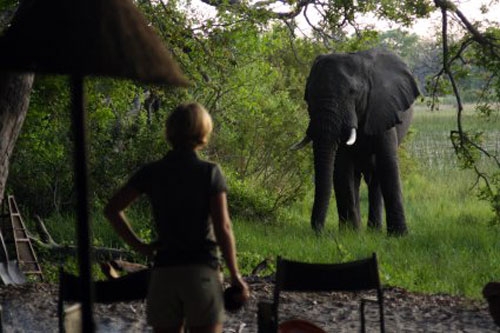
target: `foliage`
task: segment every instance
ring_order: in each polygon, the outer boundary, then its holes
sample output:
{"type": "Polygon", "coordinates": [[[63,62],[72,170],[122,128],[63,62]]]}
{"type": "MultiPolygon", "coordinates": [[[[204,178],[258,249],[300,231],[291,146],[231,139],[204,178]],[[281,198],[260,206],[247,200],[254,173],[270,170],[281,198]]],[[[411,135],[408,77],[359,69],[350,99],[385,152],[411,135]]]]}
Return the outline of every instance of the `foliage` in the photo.
{"type": "Polygon", "coordinates": [[[18,1],[14,0],[0,0],[0,32],[3,31],[4,27],[7,26],[8,22],[10,22],[12,16],[15,10],[18,5],[18,1]]]}
{"type": "Polygon", "coordinates": [[[491,220],[492,224],[496,225],[500,225],[500,171],[496,171],[491,173],[489,177],[488,186],[484,186],[479,189],[479,198],[490,203],[492,211],[494,212],[494,216],[491,220]]]}
{"type": "MultiPolygon", "coordinates": [[[[384,283],[422,291],[442,291],[478,297],[477,287],[498,273],[498,256],[490,255],[498,252],[498,227],[486,229],[481,220],[489,218],[500,221],[499,195],[500,179],[496,153],[484,148],[494,130],[465,126],[470,119],[457,114],[457,131],[451,135],[462,167],[474,169],[476,177],[465,177],[463,171],[445,168],[448,179],[433,178],[442,168],[424,168],[420,173],[412,155],[413,139],[405,143],[402,157],[410,227],[414,230],[408,238],[393,240],[374,234],[338,234],[332,225],[321,238],[312,234],[307,220],[310,213],[311,179],[310,150],[290,153],[287,148],[303,135],[307,120],[303,98],[303,86],[312,61],[318,54],[332,51],[347,52],[382,45],[397,51],[411,67],[421,83],[431,76],[430,85],[423,92],[436,93],[441,98],[456,93],[456,84],[435,74],[449,73],[460,85],[461,98],[467,101],[479,100],[477,111],[491,123],[497,116],[500,91],[498,52],[499,30],[493,26],[479,34],[470,28],[463,37],[452,37],[449,49],[438,52],[433,41],[416,40],[415,36],[399,30],[380,33],[372,26],[359,24],[359,18],[367,15],[409,26],[415,18],[424,17],[444,3],[447,11],[457,10],[447,2],[423,0],[415,1],[352,1],[336,0],[321,2],[314,0],[282,2],[280,12],[272,8],[273,1],[254,2],[205,0],[216,9],[211,17],[188,11],[190,1],[172,0],[167,2],[139,0],[137,4],[166,43],[193,84],[186,90],[147,86],[126,81],[99,78],[87,79],[88,117],[91,185],[94,208],[97,213],[108,196],[143,163],[159,158],[165,153],[163,126],[165,119],[174,106],[183,101],[196,100],[207,106],[214,118],[215,134],[203,156],[220,163],[228,178],[231,209],[246,272],[259,262],[279,254],[317,261],[353,259],[377,250],[380,254],[384,283]],[[470,184],[479,181],[480,197],[489,203],[494,214],[485,213],[484,205],[469,198],[470,184]],[[299,38],[299,16],[310,18],[314,7],[320,19],[307,21],[310,29],[299,38]],[[464,264],[473,262],[478,273],[473,279],[460,273],[464,264]],[[452,279],[443,282],[441,273],[433,270],[438,262],[452,279]],[[484,169],[485,155],[493,164],[484,169]],[[442,69],[439,64],[447,59],[448,63],[442,69]]],[[[8,187],[32,213],[53,217],[52,230],[60,239],[73,238],[73,231],[69,231],[73,204],[72,153],[73,145],[69,117],[69,92],[66,78],[38,76],[27,119],[12,160],[8,187]]],[[[141,201],[131,216],[138,233],[146,238],[153,237],[146,204],[141,201]]],[[[94,238],[96,244],[120,245],[119,241],[102,218],[96,218],[94,238]]],[[[17,1],[0,2],[0,13],[10,12],[17,1]]],[[[445,131],[446,143],[440,142],[437,147],[450,150],[449,131],[452,125],[447,125],[445,131]]],[[[415,140],[435,123],[431,122],[414,131],[415,140]]],[[[431,162],[452,161],[450,156],[437,155],[431,162]]]]}
{"type": "Polygon", "coordinates": [[[29,202],[30,211],[38,213],[42,216],[53,211],[58,211],[65,205],[71,202],[73,184],[71,171],[73,166],[70,152],[72,140],[68,131],[70,127],[69,118],[62,112],[69,109],[69,92],[66,79],[60,78],[37,76],[31,98],[30,109],[25,122],[22,138],[18,142],[12,160],[10,172],[9,187],[17,197],[21,198],[20,202],[29,202]]]}
{"type": "MultiPolygon", "coordinates": [[[[261,276],[272,274],[275,268],[274,261],[277,255],[312,262],[328,262],[352,260],[368,256],[376,250],[379,261],[382,283],[387,286],[398,286],[412,291],[428,293],[445,293],[479,299],[482,288],[488,281],[495,280],[500,273],[500,244],[497,240],[500,234],[498,226],[490,226],[487,222],[493,215],[487,204],[470,195],[474,174],[458,169],[448,137],[449,128],[454,122],[454,110],[449,105],[439,112],[430,112],[419,104],[413,125],[414,134],[409,142],[404,142],[407,153],[413,160],[412,172],[402,174],[407,219],[411,234],[403,238],[386,237],[385,233],[373,233],[363,228],[360,233],[346,232],[340,233],[334,207],[330,210],[325,232],[319,236],[312,231],[309,224],[310,207],[312,200],[311,190],[303,201],[296,201],[278,213],[266,215],[266,223],[261,223],[254,215],[243,215],[232,220],[234,228],[238,251],[238,259],[243,275],[249,275],[258,264],[264,261],[268,262],[267,269],[261,272],[261,276]],[[469,267],[475,274],[463,274],[463,267],[469,267]]],[[[72,243],[75,225],[71,216],[62,216],[61,218],[51,217],[45,221],[55,240],[62,244],[72,243]]],[[[96,214],[94,221],[94,239],[97,244],[104,246],[120,247],[124,245],[111,230],[100,214],[96,214]]],[[[150,221],[149,216],[134,206],[129,215],[131,223],[139,233],[147,232],[150,221]]],[[[466,113],[468,123],[473,123],[472,129],[487,126],[488,130],[498,128],[498,120],[492,123],[476,117],[472,108],[468,106],[466,113]]],[[[241,189],[231,182],[230,195],[248,189],[247,196],[255,192],[245,184],[241,184],[241,189]]],[[[363,221],[366,221],[367,192],[363,186],[361,197],[363,221]]],[[[250,200],[266,200],[260,194],[250,200]]],[[[44,261],[44,270],[51,267],[48,261],[44,261]]],[[[489,137],[488,142],[493,142],[494,138],[489,137]]]]}
{"type": "MultiPolygon", "coordinates": [[[[304,195],[304,175],[310,173],[310,162],[304,153],[292,153],[287,148],[304,134],[306,123],[302,89],[310,62],[319,50],[313,43],[301,42],[290,49],[288,30],[278,26],[267,31],[261,31],[259,24],[240,20],[236,22],[232,13],[221,13],[217,22],[207,21],[202,28],[195,28],[199,21],[185,16],[174,1],[167,4],[144,4],[145,13],[157,23],[159,33],[170,41],[170,45],[193,84],[189,90],[174,90],[170,88],[146,86],[131,82],[100,78],[86,79],[86,86],[89,140],[89,165],[93,203],[98,207],[143,163],[159,158],[165,153],[164,128],[165,119],[174,106],[183,101],[197,100],[208,108],[214,119],[215,129],[212,142],[203,154],[206,158],[218,161],[235,184],[247,184],[266,196],[265,211],[270,212],[304,195]]],[[[46,216],[54,212],[70,211],[74,200],[71,167],[72,138],[69,133],[68,92],[66,79],[58,77],[39,77],[32,98],[32,105],[12,163],[10,190],[23,198],[22,202],[29,203],[31,212],[46,216]]],[[[240,206],[244,215],[249,209],[240,206]]]]}
{"type": "MultiPolygon", "coordinates": [[[[330,51],[347,52],[381,45],[394,50],[409,64],[422,84],[427,77],[439,71],[438,62],[442,58],[436,52],[434,42],[418,40],[416,36],[399,29],[379,33],[371,26],[358,24],[358,18],[367,14],[408,27],[415,18],[427,16],[432,10],[431,1],[369,1],[357,2],[333,1],[318,4],[314,0],[287,4],[281,14],[265,4],[249,4],[237,1],[222,2],[205,1],[215,8],[212,15],[202,15],[193,11],[190,3],[179,0],[160,2],[143,0],[136,2],[158,33],[163,38],[193,85],[186,90],[146,86],[130,82],[99,78],[87,80],[90,143],[90,168],[94,203],[97,207],[143,163],[164,155],[163,123],[170,110],[181,101],[196,100],[207,106],[215,121],[215,135],[204,156],[220,163],[238,192],[242,205],[235,205],[235,212],[248,216],[248,210],[242,206],[255,207],[258,216],[302,198],[310,183],[311,166],[307,151],[296,153],[289,152],[288,147],[302,136],[307,120],[303,95],[303,85],[311,63],[316,55],[330,51]],[[315,5],[320,13],[319,21],[307,21],[312,30],[303,38],[297,38],[299,16],[304,15],[315,5]],[[356,34],[349,36],[347,27],[353,27],[356,34]]],[[[31,212],[46,215],[55,212],[70,210],[74,199],[71,168],[72,139],[69,133],[67,81],[63,78],[41,77],[37,79],[28,118],[12,163],[10,189],[29,203],[31,212]]],[[[479,96],[482,102],[478,109],[485,115],[491,115],[496,111],[489,103],[498,97],[498,66],[487,47],[477,47],[467,52],[467,67],[456,62],[452,63],[455,75],[467,93],[467,100],[479,96]]],[[[447,80],[435,80],[429,90],[445,95],[450,93],[452,87],[447,80]]],[[[461,158],[465,166],[472,166],[478,159],[476,152],[461,158]]],[[[457,40],[453,52],[461,52],[461,45],[471,45],[466,37],[457,40]]],[[[484,35],[491,40],[498,38],[498,31],[491,27],[484,35]]],[[[10,1],[0,7],[8,11],[16,1],[10,1]]],[[[471,144],[456,150],[466,152],[475,145],[471,144]]],[[[469,133],[470,142],[480,134],[469,133]]]]}
{"type": "Polygon", "coordinates": [[[243,182],[247,184],[253,183],[255,189],[261,187],[272,204],[273,209],[290,201],[300,199],[304,173],[308,170],[308,161],[303,154],[295,154],[288,151],[288,147],[304,133],[306,124],[304,120],[305,108],[302,98],[302,85],[309,66],[298,61],[302,57],[310,58],[313,49],[308,44],[296,45],[295,52],[289,49],[287,30],[277,27],[265,32],[260,32],[260,27],[245,21],[236,21],[230,13],[225,13],[219,17],[220,22],[206,26],[194,39],[196,43],[190,45],[190,52],[180,59],[187,64],[191,62],[196,67],[191,71],[200,77],[193,89],[189,91],[189,98],[197,100],[208,107],[212,114],[215,124],[213,139],[206,152],[207,158],[213,158],[221,164],[234,183],[243,182]],[[199,64],[207,65],[200,69],[199,64]]]}
{"type": "MultiPolygon", "coordinates": [[[[480,102],[491,101],[500,101],[500,27],[491,27],[484,33],[484,38],[489,41],[491,41],[491,44],[479,45],[474,45],[471,57],[472,61],[483,70],[482,74],[484,78],[484,83],[482,87],[481,93],[478,97],[480,102]]],[[[491,115],[491,110],[490,108],[487,115],[491,115]]],[[[483,103],[483,112],[485,109],[483,103]]]]}
{"type": "Polygon", "coordinates": [[[500,72],[499,68],[500,60],[500,29],[496,27],[490,27],[482,35],[473,29],[456,43],[452,43],[450,47],[450,54],[448,62],[444,64],[444,71],[448,74],[450,85],[456,97],[458,105],[457,120],[457,129],[451,132],[451,139],[462,168],[473,170],[477,176],[477,181],[480,191],[480,198],[489,202],[495,214],[493,220],[494,224],[500,224],[499,194],[500,188],[498,178],[500,166],[500,152],[494,147],[485,145],[485,136],[488,134],[481,130],[469,131],[465,129],[462,114],[462,94],[458,87],[467,86],[464,82],[469,84],[468,90],[475,92],[473,97],[476,104],[476,111],[478,115],[491,121],[498,117],[500,110],[500,72]]]}

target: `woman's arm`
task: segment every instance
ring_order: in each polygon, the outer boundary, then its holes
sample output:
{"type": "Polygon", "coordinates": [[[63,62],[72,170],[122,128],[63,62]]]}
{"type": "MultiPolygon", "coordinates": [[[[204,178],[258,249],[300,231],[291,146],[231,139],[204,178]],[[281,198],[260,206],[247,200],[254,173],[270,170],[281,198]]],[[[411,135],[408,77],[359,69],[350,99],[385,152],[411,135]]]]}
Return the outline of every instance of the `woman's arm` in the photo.
{"type": "Polygon", "coordinates": [[[147,244],[135,234],[130,225],[125,214],[124,210],[142,194],[139,191],[130,186],[125,186],[118,191],[109,201],[104,210],[105,215],[118,235],[131,247],[138,252],[144,255],[149,256],[154,254],[154,246],[147,244]]]}
{"type": "Polygon", "coordinates": [[[249,289],[247,283],[240,277],[236,256],[236,250],[235,241],[232,229],[232,226],[227,206],[226,192],[221,192],[211,197],[210,204],[211,215],[214,227],[214,231],[219,245],[222,251],[223,255],[231,276],[231,285],[239,287],[243,290],[243,296],[246,300],[249,296],[249,289]]]}

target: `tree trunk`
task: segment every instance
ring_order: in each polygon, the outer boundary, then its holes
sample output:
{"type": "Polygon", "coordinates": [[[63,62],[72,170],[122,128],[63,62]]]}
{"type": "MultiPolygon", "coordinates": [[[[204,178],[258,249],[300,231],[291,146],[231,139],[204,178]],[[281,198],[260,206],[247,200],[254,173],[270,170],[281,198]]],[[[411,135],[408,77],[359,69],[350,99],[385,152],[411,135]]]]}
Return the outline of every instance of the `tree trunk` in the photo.
{"type": "Polygon", "coordinates": [[[9,163],[15,144],[20,132],[28,109],[31,90],[35,74],[0,73],[0,204],[2,203],[6,186],[6,182],[8,177],[9,163]]]}

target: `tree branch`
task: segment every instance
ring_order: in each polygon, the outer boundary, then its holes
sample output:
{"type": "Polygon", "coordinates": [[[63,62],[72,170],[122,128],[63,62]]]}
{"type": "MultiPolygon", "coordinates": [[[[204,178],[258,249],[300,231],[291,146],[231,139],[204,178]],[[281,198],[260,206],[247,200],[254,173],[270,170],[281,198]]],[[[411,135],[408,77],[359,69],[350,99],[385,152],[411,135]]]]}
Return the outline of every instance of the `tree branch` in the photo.
{"type": "MultiPolygon", "coordinates": [[[[62,257],[75,256],[77,253],[77,246],[71,245],[63,245],[56,243],[50,234],[43,221],[39,216],[35,217],[37,233],[39,234],[39,238],[28,232],[27,233],[29,239],[42,248],[57,256],[64,256],[62,257]]],[[[126,250],[120,249],[101,247],[92,247],[92,251],[98,261],[120,259],[125,258],[129,260],[133,258],[132,252],[126,250]]]]}
{"type": "Polygon", "coordinates": [[[453,12],[460,20],[463,24],[467,30],[473,37],[473,39],[481,45],[489,47],[491,52],[497,57],[500,58],[500,52],[499,54],[500,44],[496,43],[477,30],[476,28],[465,16],[454,4],[447,0],[433,0],[438,8],[440,8],[445,16],[447,11],[453,12]]]}
{"type": "MultiPolygon", "coordinates": [[[[473,170],[477,176],[475,186],[482,180],[488,192],[489,200],[495,200],[494,195],[495,191],[494,186],[490,181],[490,174],[481,171],[477,163],[477,157],[473,155],[474,150],[479,152],[481,156],[485,156],[494,162],[497,168],[500,168],[500,160],[496,154],[492,154],[486,149],[468,136],[463,130],[462,121],[463,106],[458,87],[450,67],[452,63],[458,60],[465,62],[462,57],[466,50],[475,42],[490,52],[489,56],[500,60],[500,43],[493,38],[489,38],[478,31],[474,25],[467,19],[459,9],[450,2],[446,0],[434,0],[437,7],[441,9],[442,17],[442,37],[443,59],[443,68],[439,75],[446,73],[452,86],[457,102],[457,130],[451,131],[450,136],[456,155],[464,159],[465,165],[473,170]],[[459,18],[463,25],[473,37],[467,39],[462,43],[454,56],[450,60],[450,53],[448,45],[448,34],[447,30],[448,26],[447,15],[448,11],[452,12],[459,18]]],[[[499,217],[499,211],[495,208],[497,220],[499,217]]]]}

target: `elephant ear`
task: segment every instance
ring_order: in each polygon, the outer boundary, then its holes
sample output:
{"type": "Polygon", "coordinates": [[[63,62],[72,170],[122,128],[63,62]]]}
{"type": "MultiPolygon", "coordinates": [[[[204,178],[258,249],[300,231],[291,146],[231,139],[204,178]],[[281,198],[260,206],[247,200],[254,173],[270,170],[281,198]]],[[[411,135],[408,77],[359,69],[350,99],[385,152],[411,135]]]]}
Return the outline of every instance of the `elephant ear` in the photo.
{"type": "Polygon", "coordinates": [[[368,92],[367,107],[364,130],[367,135],[372,135],[381,133],[391,128],[397,124],[401,123],[400,113],[409,109],[415,100],[420,94],[417,84],[412,74],[406,64],[396,55],[387,51],[377,49],[368,51],[366,59],[369,71],[370,91],[368,92]]]}
{"type": "Polygon", "coordinates": [[[308,99],[308,93],[309,89],[310,79],[313,75],[313,74],[316,70],[317,65],[320,59],[321,60],[324,56],[325,55],[320,55],[316,57],[311,67],[310,73],[307,79],[305,88],[304,99],[307,103],[308,99]]]}

